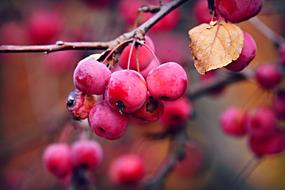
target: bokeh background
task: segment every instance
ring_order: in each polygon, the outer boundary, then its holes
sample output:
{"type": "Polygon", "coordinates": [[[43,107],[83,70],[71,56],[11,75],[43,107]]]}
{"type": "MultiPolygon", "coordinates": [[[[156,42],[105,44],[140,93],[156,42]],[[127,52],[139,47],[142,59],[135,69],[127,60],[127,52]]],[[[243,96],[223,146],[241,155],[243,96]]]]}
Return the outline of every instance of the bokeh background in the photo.
{"type": "MultiPolygon", "coordinates": [[[[86,122],[72,122],[70,117],[65,108],[66,99],[69,93],[74,87],[72,81],[72,72],[77,62],[96,51],[67,51],[58,53],[46,54],[40,53],[0,54],[0,162],[0,188],[9,190],[24,189],[67,189],[66,182],[59,181],[45,170],[42,161],[42,153],[49,144],[56,142],[64,142],[71,143],[77,139],[80,133],[80,126],[87,126],[86,122]]],[[[178,168],[167,178],[165,188],[178,190],[203,189],[229,189],[235,181],[239,184],[237,189],[285,190],[285,155],[281,154],[264,158],[250,175],[237,181],[236,179],[243,167],[253,159],[253,155],[248,149],[246,139],[238,139],[227,136],[221,130],[219,126],[219,114],[230,105],[240,106],[243,110],[249,110],[259,106],[270,105],[272,94],[261,90],[254,81],[247,81],[226,87],[220,94],[206,96],[194,102],[195,118],[189,122],[189,134],[190,138],[187,148],[187,159],[181,163],[182,167],[178,168]]],[[[58,40],[69,41],[104,41],[112,39],[136,26],[136,6],[132,7],[132,3],[142,5],[150,2],[143,0],[130,0],[126,12],[122,7],[123,0],[24,0],[0,1],[0,44],[45,44],[54,43],[58,40]],[[33,22],[40,23],[45,31],[55,30],[56,35],[51,37],[47,35],[48,40],[37,39],[33,22]]],[[[99,189],[127,189],[127,187],[115,187],[108,178],[108,167],[111,160],[124,153],[135,153],[140,155],[146,163],[147,173],[146,178],[150,177],[161,164],[168,151],[169,140],[150,140],[145,137],[146,133],[163,130],[158,122],[147,126],[135,124],[130,125],[126,135],[118,141],[108,141],[91,134],[92,138],[98,140],[104,148],[104,160],[102,165],[95,171],[92,183],[99,189]]],[[[176,61],[182,64],[190,75],[190,86],[199,82],[199,77],[193,66],[191,55],[188,45],[188,30],[198,24],[193,8],[196,1],[192,0],[180,8],[178,18],[170,28],[162,29],[154,29],[149,32],[157,49],[158,59],[165,61],[176,61]]],[[[258,49],[257,56],[248,68],[255,68],[260,64],[278,62],[278,53],[275,45],[258,30],[248,22],[240,23],[241,28],[251,34],[256,41],[258,49]]],[[[281,35],[285,34],[285,25],[284,18],[285,2],[281,0],[265,0],[264,8],[258,17],[267,25],[277,33],[281,35]]],[[[253,166],[258,161],[253,161],[249,167],[253,166]]],[[[154,0],[150,3],[156,3],[159,1],[154,0]]]]}

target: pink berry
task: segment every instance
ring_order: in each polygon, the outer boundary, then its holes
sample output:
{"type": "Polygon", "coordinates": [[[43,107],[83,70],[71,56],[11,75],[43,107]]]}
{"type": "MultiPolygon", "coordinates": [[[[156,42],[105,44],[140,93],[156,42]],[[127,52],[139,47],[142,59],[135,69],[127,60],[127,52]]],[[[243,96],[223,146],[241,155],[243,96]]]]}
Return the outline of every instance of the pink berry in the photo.
{"type": "Polygon", "coordinates": [[[89,113],[95,103],[95,99],[93,96],[87,95],[76,89],[72,91],[71,91],[68,97],[66,104],[67,108],[72,115],[74,119],[79,120],[88,118],[89,113]]]}
{"type": "Polygon", "coordinates": [[[141,159],[141,158],[136,155],[131,154],[127,154],[120,157],[115,160],[111,163],[111,166],[109,171],[110,177],[113,182],[117,184],[125,184],[134,183],[138,182],[143,178],[145,170],[144,165],[141,159]]]}
{"type": "Polygon", "coordinates": [[[249,33],[245,32],[244,33],[244,42],[243,47],[238,59],[234,61],[225,67],[226,68],[231,71],[238,72],[242,70],[246,67],[247,67],[250,62],[254,59],[256,55],[256,51],[257,47],[255,41],[251,35],[249,33]]]}
{"type": "Polygon", "coordinates": [[[65,73],[69,71],[75,67],[80,58],[80,56],[78,53],[78,52],[65,51],[61,51],[59,52],[55,52],[48,54],[44,56],[46,64],[46,67],[50,72],[60,74],[65,73]]]}
{"type": "Polygon", "coordinates": [[[79,140],[72,144],[71,150],[72,162],[75,167],[85,166],[86,168],[91,169],[95,169],[101,163],[102,159],[103,152],[100,143],[99,145],[96,141],[90,140],[79,140]]]}
{"type": "Polygon", "coordinates": [[[262,65],[261,65],[257,68],[255,78],[258,83],[263,89],[268,90],[275,88],[281,81],[282,80],[282,76],[281,73],[275,64],[264,64],[262,65]]]}
{"type": "Polygon", "coordinates": [[[277,125],[277,119],[271,109],[270,109],[266,107],[260,107],[262,108],[258,108],[252,113],[247,116],[247,123],[248,133],[252,136],[257,138],[264,139],[271,135],[275,130],[277,125]]]}
{"type": "Polygon", "coordinates": [[[174,62],[169,62],[161,65],[151,71],[150,72],[147,77],[147,86],[151,96],[152,96],[156,99],[171,100],[175,100],[181,97],[185,92],[187,88],[188,82],[187,75],[184,69],[178,64],[174,62]]]}
{"type": "Polygon", "coordinates": [[[206,0],[197,0],[194,5],[193,12],[194,10],[194,15],[196,19],[199,23],[210,23],[211,20],[213,16],[210,13],[210,11],[208,7],[208,1],[206,0]]]}
{"type": "Polygon", "coordinates": [[[245,135],[247,131],[246,130],[246,116],[244,112],[238,108],[236,107],[231,107],[229,108],[221,114],[220,119],[220,125],[223,130],[225,133],[233,136],[240,137],[245,135]]]}
{"type": "Polygon", "coordinates": [[[279,48],[279,57],[280,61],[284,68],[285,68],[285,42],[281,43],[281,44],[279,48]]]}
{"type": "Polygon", "coordinates": [[[122,71],[117,71],[113,73],[112,74],[108,85],[106,91],[106,99],[110,106],[115,109],[126,113],[131,113],[136,111],[142,107],[146,99],[147,92],[146,83],[143,77],[138,72],[131,70],[120,70],[122,71]]]}
{"type": "Polygon", "coordinates": [[[127,128],[128,122],[128,117],[120,114],[119,112],[112,109],[109,106],[105,101],[100,101],[95,104],[95,105],[91,110],[89,116],[89,123],[92,130],[94,132],[99,136],[103,137],[107,139],[112,140],[118,139],[123,135],[127,128]]]}
{"type": "Polygon", "coordinates": [[[284,133],[278,130],[276,130],[266,139],[260,139],[257,137],[251,136],[249,139],[249,144],[250,148],[257,157],[261,157],[267,155],[277,154],[281,152],[285,149],[285,137],[284,133]]]}
{"type": "Polygon", "coordinates": [[[130,43],[123,51],[120,57],[119,64],[122,68],[127,69],[128,67],[128,61],[130,53],[131,53],[131,57],[130,62],[129,69],[136,70],[142,70],[147,67],[150,63],[152,61],[153,57],[152,53],[144,46],[133,47],[132,53],[130,52],[131,48],[132,45],[130,43]],[[137,57],[135,56],[138,56],[138,63],[137,62],[137,57]],[[136,65],[138,64],[138,66],[136,65]],[[137,51],[139,52],[136,52],[137,51]]]}
{"type": "Polygon", "coordinates": [[[56,40],[63,28],[62,29],[63,24],[62,19],[58,12],[52,11],[40,10],[36,10],[38,11],[33,12],[31,16],[28,21],[28,32],[31,42],[37,44],[45,44],[50,43],[56,40]]]}
{"type": "Polygon", "coordinates": [[[284,120],[285,118],[285,90],[282,89],[281,91],[280,89],[274,97],[272,103],[272,109],[278,118],[284,120]]]}
{"type": "Polygon", "coordinates": [[[175,9],[172,11],[159,21],[151,28],[151,31],[159,31],[163,32],[170,31],[175,28],[179,21],[180,17],[180,13],[179,9],[175,9]]]}
{"type": "Polygon", "coordinates": [[[43,155],[43,159],[45,166],[48,170],[48,171],[59,178],[63,178],[70,174],[72,170],[71,155],[71,151],[68,145],[66,144],[60,143],[56,143],[58,144],[53,144],[48,146],[45,150],[43,155]]]}
{"type": "Polygon", "coordinates": [[[263,0],[215,0],[216,9],[218,13],[219,14],[226,20],[235,23],[245,21],[255,16],[261,11],[263,4],[263,0]]]}
{"type": "Polygon", "coordinates": [[[187,122],[192,115],[193,110],[192,109],[192,105],[190,101],[186,97],[182,97],[178,99],[173,101],[164,101],[164,109],[163,113],[161,117],[161,122],[166,128],[173,127],[179,127],[187,122]]]}
{"type": "Polygon", "coordinates": [[[163,112],[163,109],[164,107],[162,102],[158,100],[156,100],[152,97],[148,95],[148,96],[143,106],[138,110],[132,114],[132,116],[138,119],[145,121],[153,122],[159,120],[163,112]]]}
{"type": "Polygon", "coordinates": [[[145,78],[146,78],[150,71],[155,68],[159,66],[160,65],[160,61],[159,63],[156,59],[153,59],[149,65],[144,69],[140,71],[140,74],[145,78]]]}
{"type": "Polygon", "coordinates": [[[99,95],[103,94],[107,85],[109,79],[111,75],[111,71],[104,64],[99,62],[95,60],[91,60],[85,59],[81,61],[80,61],[74,71],[73,76],[73,80],[75,87],[83,92],[83,93],[88,94],[95,94],[99,95]]]}

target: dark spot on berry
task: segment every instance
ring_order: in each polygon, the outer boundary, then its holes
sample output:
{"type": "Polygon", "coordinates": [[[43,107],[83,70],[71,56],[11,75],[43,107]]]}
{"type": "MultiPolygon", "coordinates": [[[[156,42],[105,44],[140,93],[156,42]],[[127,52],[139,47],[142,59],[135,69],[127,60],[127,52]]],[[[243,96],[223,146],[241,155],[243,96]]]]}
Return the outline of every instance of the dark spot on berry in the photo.
{"type": "Polygon", "coordinates": [[[125,106],[123,102],[121,101],[117,101],[115,105],[116,105],[116,107],[120,110],[118,111],[123,112],[125,108],[125,106]]]}
{"type": "Polygon", "coordinates": [[[151,113],[155,111],[158,107],[159,106],[159,102],[156,100],[151,96],[150,95],[149,100],[147,103],[146,107],[146,111],[151,113]]]}

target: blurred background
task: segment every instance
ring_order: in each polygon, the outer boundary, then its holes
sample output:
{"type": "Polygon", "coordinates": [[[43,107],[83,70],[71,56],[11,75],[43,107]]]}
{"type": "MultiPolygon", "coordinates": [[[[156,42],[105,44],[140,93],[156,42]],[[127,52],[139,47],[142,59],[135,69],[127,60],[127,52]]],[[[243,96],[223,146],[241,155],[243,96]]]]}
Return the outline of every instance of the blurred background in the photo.
{"type": "MultiPolygon", "coordinates": [[[[12,53],[0,55],[0,99],[1,103],[0,112],[0,188],[9,190],[26,189],[67,189],[67,182],[59,181],[45,170],[42,160],[42,153],[49,144],[56,142],[64,142],[71,143],[79,138],[80,126],[87,126],[86,122],[73,122],[66,110],[66,99],[70,91],[74,89],[72,78],[72,72],[78,61],[87,56],[97,52],[93,51],[63,51],[49,54],[39,53],[12,53]]],[[[254,155],[248,148],[246,138],[238,139],[225,135],[219,127],[219,117],[222,111],[232,105],[238,106],[245,110],[249,110],[259,106],[270,105],[273,94],[260,89],[254,81],[247,81],[229,86],[218,93],[208,95],[193,102],[195,117],[189,123],[189,133],[190,139],[187,145],[187,156],[167,179],[165,189],[185,190],[196,189],[228,189],[236,180],[239,184],[237,189],[285,190],[285,154],[264,157],[251,174],[237,181],[236,178],[244,167],[252,160],[254,155]]],[[[69,41],[105,41],[113,39],[124,32],[128,31],[149,17],[150,13],[140,14],[138,18],[137,9],[142,5],[151,3],[157,6],[158,0],[14,0],[0,1],[0,44],[29,45],[54,43],[58,40],[69,41]]],[[[188,30],[201,22],[207,21],[209,17],[207,10],[203,4],[199,9],[196,1],[192,0],[172,13],[147,34],[154,40],[157,55],[161,62],[175,61],[181,64],[189,72],[190,82],[189,88],[201,80],[193,66],[192,56],[189,47],[188,30]]],[[[151,140],[145,137],[146,133],[163,130],[162,126],[158,123],[142,126],[135,123],[129,125],[128,131],[121,140],[109,141],[92,134],[92,138],[97,139],[104,148],[104,162],[94,173],[94,185],[99,189],[127,189],[127,187],[115,187],[108,178],[108,168],[111,161],[118,156],[125,153],[135,153],[140,155],[146,163],[147,173],[146,178],[150,177],[157,169],[167,154],[168,150],[169,140],[151,140]]],[[[249,22],[239,24],[242,29],[250,33],[255,39],[258,49],[256,57],[247,69],[256,68],[259,64],[279,62],[277,47],[249,22]]],[[[281,0],[265,0],[263,9],[258,18],[280,35],[285,35],[285,25],[284,18],[285,2],[281,0]]]]}

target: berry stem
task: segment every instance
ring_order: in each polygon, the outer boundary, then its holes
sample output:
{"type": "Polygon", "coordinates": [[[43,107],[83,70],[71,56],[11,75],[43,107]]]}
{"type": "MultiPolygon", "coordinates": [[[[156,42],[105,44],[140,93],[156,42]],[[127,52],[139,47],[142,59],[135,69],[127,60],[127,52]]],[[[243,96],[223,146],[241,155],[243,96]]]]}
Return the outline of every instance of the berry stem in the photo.
{"type": "Polygon", "coordinates": [[[130,66],[131,57],[132,55],[134,46],[136,42],[136,40],[133,40],[130,50],[129,57],[128,56],[127,70],[129,70],[130,66]]]}
{"type": "Polygon", "coordinates": [[[138,53],[138,47],[136,47],[136,63],[137,71],[140,72],[139,60],[138,53]]]}
{"type": "Polygon", "coordinates": [[[140,44],[144,46],[149,50],[147,51],[150,51],[153,56],[158,64],[160,64],[160,62],[155,54],[152,50],[147,44],[143,43],[140,44]]]}

